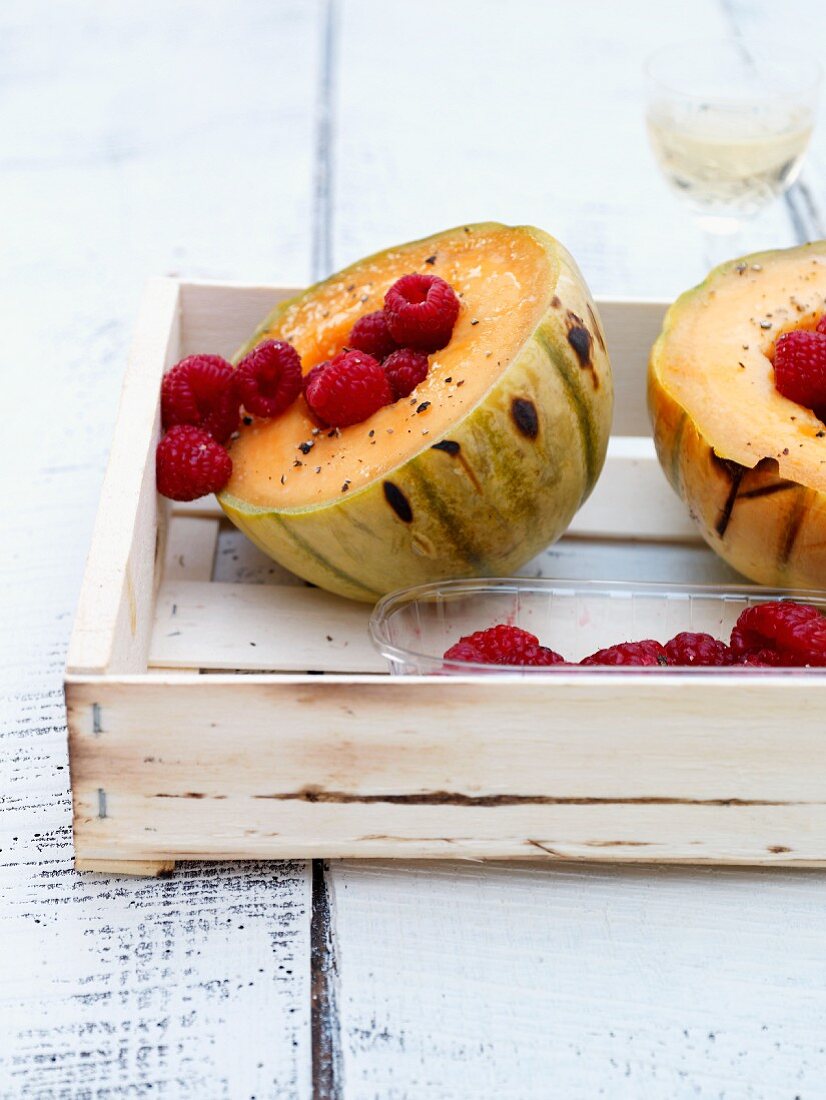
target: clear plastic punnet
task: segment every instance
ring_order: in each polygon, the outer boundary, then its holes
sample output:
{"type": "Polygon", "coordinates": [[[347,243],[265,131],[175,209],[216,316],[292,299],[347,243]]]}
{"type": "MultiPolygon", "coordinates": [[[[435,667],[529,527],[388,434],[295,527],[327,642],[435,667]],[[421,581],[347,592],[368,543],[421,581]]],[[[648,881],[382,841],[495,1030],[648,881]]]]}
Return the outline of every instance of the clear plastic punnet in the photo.
{"type": "Polygon", "coordinates": [[[823,675],[823,668],[707,667],[654,667],[580,666],[575,663],[543,667],[497,666],[445,660],[442,654],[461,637],[503,622],[529,631],[572,663],[602,648],[622,642],[651,638],[664,643],[681,631],[706,632],[726,642],[739,615],[747,607],[770,600],[787,599],[814,605],[826,614],[826,593],[795,590],[773,590],[751,585],[719,587],[596,581],[558,581],[551,579],[499,578],[447,580],[416,586],[388,594],[377,603],[370,620],[371,641],[388,662],[392,675],[452,674],[587,675],[613,674],[686,675],[823,675]]]}

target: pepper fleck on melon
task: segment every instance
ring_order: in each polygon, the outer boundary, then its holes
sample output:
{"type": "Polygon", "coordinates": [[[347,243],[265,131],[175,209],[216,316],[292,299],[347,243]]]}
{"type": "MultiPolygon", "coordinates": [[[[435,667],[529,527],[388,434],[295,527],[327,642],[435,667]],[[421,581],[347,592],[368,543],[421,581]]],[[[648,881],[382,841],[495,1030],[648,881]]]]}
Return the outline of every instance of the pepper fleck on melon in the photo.
{"type": "Polygon", "coordinates": [[[278,418],[245,424],[231,446],[233,475],[218,499],[229,518],[272,558],[308,581],[343,596],[370,602],[394,588],[444,577],[510,574],[562,534],[596,482],[604,461],[610,429],[613,395],[609,361],[597,310],[574,260],[560,243],[539,229],[485,223],[465,226],[368,257],[274,309],[236,358],[267,338],[289,341],[300,353],[305,374],[340,351],[357,319],[381,308],[386,290],[404,273],[419,271],[442,276],[460,296],[461,308],[449,345],[431,356],[428,374],[410,396],[380,409],[366,421],[333,431],[320,428],[302,398],[278,418]]]}
{"type": "Polygon", "coordinates": [[[648,376],[648,399],[657,453],[669,482],[686,504],[703,538],[720,556],[748,578],[766,585],[812,588],[826,588],[826,426],[813,411],[783,396],[777,389],[772,360],[775,343],[782,334],[796,328],[814,329],[826,307],[826,240],[796,247],[754,254],[720,265],[698,286],[682,295],[670,308],[651,354],[648,376]]]}

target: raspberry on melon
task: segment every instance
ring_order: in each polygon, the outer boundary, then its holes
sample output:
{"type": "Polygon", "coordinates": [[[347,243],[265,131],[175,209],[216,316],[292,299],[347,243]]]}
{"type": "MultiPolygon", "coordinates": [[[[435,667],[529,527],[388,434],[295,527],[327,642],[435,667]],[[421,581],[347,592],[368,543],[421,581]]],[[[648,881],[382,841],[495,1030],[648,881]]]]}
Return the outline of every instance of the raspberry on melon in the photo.
{"type": "Polygon", "coordinates": [[[682,295],[667,312],[662,332],[652,350],[648,375],[648,398],[658,456],[672,487],[682,497],[706,542],[737,570],[754,581],[774,586],[826,588],[826,426],[814,411],[779,391],[789,386],[783,375],[776,377],[773,361],[778,340],[793,329],[815,331],[826,306],[826,240],[801,246],[751,255],[719,265],[701,285],[682,295]]]}
{"type": "Polygon", "coordinates": [[[237,357],[266,339],[289,341],[299,353],[305,374],[340,353],[358,320],[383,308],[385,294],[401,277],[416,272],[443,279],[459,298],[459,311],[448,345],[429,355],[429,369],[412,396],[381,407],[362,422],[326,430],[301,398],[276,419],[243,425],[230,447],[234,474],[218,499],[230,519],[270,556],[313,584],[365,602],[401,586],[452,576],[510,574],[561,534],[593,487],[605,457],[612,411],[612,387],[609,363],[594,303],[572,258],[558,242],[538,229],[486,223],[461,227],[366,258],[275,309],[237,357]]]}

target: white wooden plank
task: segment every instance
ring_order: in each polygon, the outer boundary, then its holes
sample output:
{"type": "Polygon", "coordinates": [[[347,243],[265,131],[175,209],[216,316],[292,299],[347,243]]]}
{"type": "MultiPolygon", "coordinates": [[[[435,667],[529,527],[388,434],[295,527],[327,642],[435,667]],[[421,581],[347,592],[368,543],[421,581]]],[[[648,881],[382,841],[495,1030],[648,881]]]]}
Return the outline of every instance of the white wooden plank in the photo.
{"type": "Polygon", "coordinates": [[[219,532],[213,576],[213,580],[217,582],[252,584],[276,584],[306,587],[306,582],[276,563],[256,547],[245,535],[226,521],[219,532]]]}
{"type": "Polygon", "coordinates": [[[826,877],[821,873],[530,866],[345,861],[331,865],[342,1037],[348,1096],[395,1098],[412,1096],[497,1097],[635,1100],[818,1097],[826,1069],[821,1023],[826,1013],[826,967],[821,916],[826,897],[826,877]]]}
{"type": "Polygon", "coordinates": [[[263,586],[223,583],[171,582],[161,587],[150,655],[151,667],[221,669],[269,669],[283,671],[304,671],[308,670],[386,672],[384,662],[374,651],[366,633],[370,607],[332,596],[322,590],[293,585],[263,586]]]}
{"type": "Polygon", "coordinates": [[[99,0],[67,5],[18,0],[0,5],[3,93],[0,99],[0,216],[5,408],[21,410],[5,425],[0,480],[4,509],[0,556],[0,892],[0,1094],[4,1097],[166,1096],[307,1098],[311,1093],[309,964],[309,876],[305,863],[182,865],[171,880],[108,879],[74,872],[62,683],[68,637],[91,536],[131,333],[146,276],[181,271],[200,277],[309,281],[313,114],[317,78],[318,10],[298,2],[196,3],[112,5],[99,0]]]}
{"type": "Polygon", "coordinates": [[[165,370],[176,360],[178,347],[178,287],[173,281],[160,279],[151,281],[143,298],[136,334],[132,345],[120,401],[116,427],[70,645],[68,664],[76,672],[136,672],[145,670],[153,615],[159,530],[164,530],[164,507],[155,490],[154,448],[160,433],[160,381],[165,370]]]}
{"type": "Polygon", "coordinates": [[[165,582],[180,581],[191,581],[208,582],[212,578],[219,533],[219,520],[184,516],[173,516],[168,528],[162,576],[165,582]]]}
{"type": "Polygon", "coordinates": [[[669,486],[658,460],[651,437],[613,436],[610,441],[603,471],[591,496],[572,521],[568,532],[591,538],[623,538],[640,541],[657,540],[700,542],[700,537],[685,505],[669,486]]]}

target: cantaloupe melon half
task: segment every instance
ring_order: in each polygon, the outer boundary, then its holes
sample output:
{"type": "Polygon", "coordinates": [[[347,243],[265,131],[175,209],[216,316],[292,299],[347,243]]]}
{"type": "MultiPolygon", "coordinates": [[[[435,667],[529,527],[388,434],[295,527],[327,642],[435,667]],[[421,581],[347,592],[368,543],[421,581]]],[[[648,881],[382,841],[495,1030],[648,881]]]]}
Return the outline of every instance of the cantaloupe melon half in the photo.
{"type": "Polygon", "coordinates": [[[826,240],[792,248],[758,253],[724,263],[712,271],[703,283],[682,295],[670,308],[651,354],[648,377],[648,398],[658,456],[672,486],[685,502],[705,541],[724,559],[748,578],[767,585],[826,589],[826,427],[813,412],[784,397],[776,388],[771,358],[776,339],[789,328],[813,328],[826,309],[826,240]]]}
{"type": "Polygon", "coordinates": [[[490,223],[466,226],[382,252],[357,263],[274,310],[239,355],[265,338],[289,339],[300,353],[305,372],[340,350],[357,318],[382,307],[385,291],[402,274],[413,271],[432,272],[449,281],[461,299],[460,314],[449,346],[432,356],[428,377],[411,396],[380,410],[367,421],[335,432],[318,431],[302,397],[280,418],[245,425],[232,445],[233,477],[219,499],[229,518],[271,557],[310,582],[341,595],[369,602],[404,585],[452,576],[510,574],[562,533],[593,487],[604,461],[612,413],[612,383],[600,322],[584,281],[568,252],[542,230],[490,223]]]}

